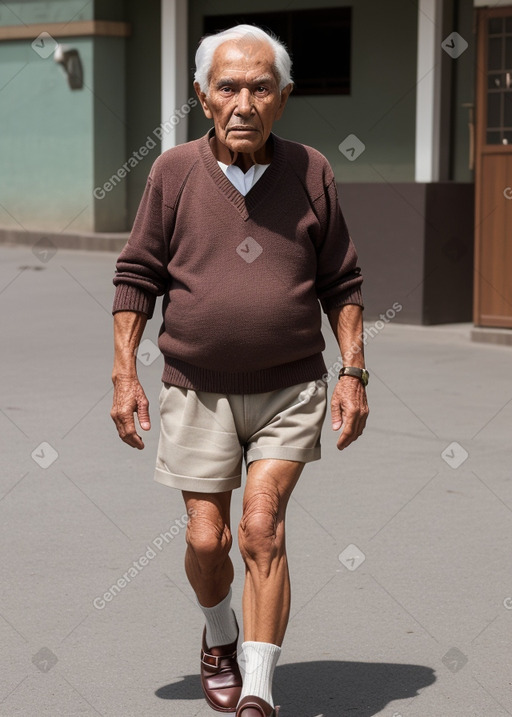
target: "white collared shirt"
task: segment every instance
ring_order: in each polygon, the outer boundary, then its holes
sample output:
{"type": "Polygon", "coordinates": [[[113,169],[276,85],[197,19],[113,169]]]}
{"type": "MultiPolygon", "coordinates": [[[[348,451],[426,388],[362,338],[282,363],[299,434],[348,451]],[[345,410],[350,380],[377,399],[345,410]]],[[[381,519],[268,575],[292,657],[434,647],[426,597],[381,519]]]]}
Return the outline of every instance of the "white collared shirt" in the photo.
{"type": "Polygon", "coordinates": [[[218,161],[219,165],[229,180],[241,194],[245,196],[259,179],[270,165],[255,164],[245,173],[236,165],[228,165],[218,161]]]}

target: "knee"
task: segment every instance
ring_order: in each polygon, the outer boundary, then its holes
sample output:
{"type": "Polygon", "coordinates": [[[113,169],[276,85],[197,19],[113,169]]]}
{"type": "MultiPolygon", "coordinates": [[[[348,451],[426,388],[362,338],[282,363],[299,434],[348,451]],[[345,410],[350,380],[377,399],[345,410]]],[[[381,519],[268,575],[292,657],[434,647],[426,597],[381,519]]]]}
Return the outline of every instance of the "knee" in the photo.
{"type": "Polygon", "coordinates": [[[256,564],[259,568],[267,570],[273,561],[284,553],[284,525],[280,517],[279,502],[278,496],[272,493],[256,495],[249,499],[244,507],[243,514],[239,526],[239,546],[241,554],[246,564],[256,564]]]}
{"type": "Polygon", "coordinates": [[[203,570],[213,569],[224,562],[230,550],[232,543],[232,536],[229,527],[221,520],[197,513],[189,521],[187,525],[186,540],[187,544],[203,570]]]}

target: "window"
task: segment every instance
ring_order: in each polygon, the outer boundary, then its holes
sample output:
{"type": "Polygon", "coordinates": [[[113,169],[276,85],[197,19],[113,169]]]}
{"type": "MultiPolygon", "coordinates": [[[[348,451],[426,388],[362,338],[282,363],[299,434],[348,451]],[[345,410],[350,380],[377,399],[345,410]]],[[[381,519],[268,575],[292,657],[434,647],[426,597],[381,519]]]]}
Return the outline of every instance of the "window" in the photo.
{"type": "Polygon", "coordinates": [[[339,95],[350,94],[351,26],[351,7],[302,10],[204,16],[204,34],[211,34],[241,23],[260,26],[265,30],[270,30],[285,43],[291,55],[293,63],[294,95],[316,95],[320,94],[339,95]]]}
{"type": "Polygon", "coordinates": [[[487,125],[486,140],[487,144],[512,144],[512,17],[497,17],[488,19],[487,76],[487,125]]]}

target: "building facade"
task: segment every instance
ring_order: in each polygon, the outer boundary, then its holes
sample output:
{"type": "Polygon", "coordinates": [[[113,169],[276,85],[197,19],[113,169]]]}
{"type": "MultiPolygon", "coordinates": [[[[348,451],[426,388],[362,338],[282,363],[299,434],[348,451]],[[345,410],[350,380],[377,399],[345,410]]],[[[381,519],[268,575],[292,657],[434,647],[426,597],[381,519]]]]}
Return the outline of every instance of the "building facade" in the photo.
{"type": "Polygon", "coordinates": [[[353,0],[349,2],[323,0],[319,9],[306,0],[220,0],[214,4],[204,0],[95,0],[84,7],[78,0],[14,1],[0,7],[0,237],[34,243],[40,235],[61,246],[87,245],[99,248],[118,248],[130,230],[152,161],[165,149],[204,134],[210,126],[196,100],[192,84],[195,48],[203,33],[237,22],[256,22],[285,36],[294,57],[297,86],[275,131],[282,136],[317,147],[329,159],[339,184],[341,205],[360,254],[365,276],[366,316],[376,317],[398,302],[402,307],[396,321],[430,324],[473,320],[478,326],[512,327],[512,291],[508,277],[512,264],[512,88],[512,2],[492,3],[492,8],[472,0],[353,0]]]}

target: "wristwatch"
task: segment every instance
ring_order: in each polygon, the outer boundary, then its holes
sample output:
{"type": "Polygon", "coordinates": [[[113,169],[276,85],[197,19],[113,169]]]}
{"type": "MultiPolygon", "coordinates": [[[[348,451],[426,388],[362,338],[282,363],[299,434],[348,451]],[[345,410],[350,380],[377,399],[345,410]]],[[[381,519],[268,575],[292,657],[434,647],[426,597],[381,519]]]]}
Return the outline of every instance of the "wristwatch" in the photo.
{"type": "Polygon", "coordinates": [[[368,385],[369,378],[369,374],[368,370],[364,368],[345,366],[340,370],[338,378],[339,379],[343,376],[347,375],[352,376],[358,378],[365,387],[368,385]]]}

